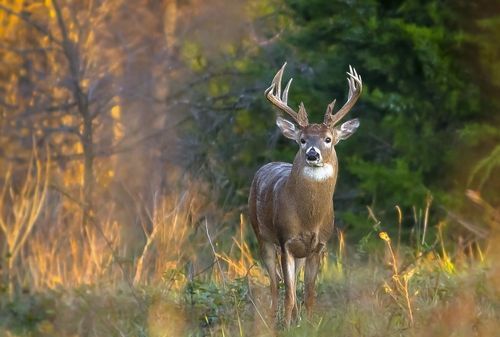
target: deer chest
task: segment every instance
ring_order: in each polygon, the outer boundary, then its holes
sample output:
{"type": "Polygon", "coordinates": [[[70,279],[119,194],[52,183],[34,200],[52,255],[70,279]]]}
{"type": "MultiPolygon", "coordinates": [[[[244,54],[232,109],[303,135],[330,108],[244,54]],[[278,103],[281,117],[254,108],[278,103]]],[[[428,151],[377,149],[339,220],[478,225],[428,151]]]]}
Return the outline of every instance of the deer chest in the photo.
{"type": "Polygon", "coordinates": [[[314,232],[303,232],[287,240],[285,244],[287,248],[295,258],[303,258],[308,256],[314,253],[318,253],[324,248],[324,243],[320,242],[318,235],[314,232]]]}

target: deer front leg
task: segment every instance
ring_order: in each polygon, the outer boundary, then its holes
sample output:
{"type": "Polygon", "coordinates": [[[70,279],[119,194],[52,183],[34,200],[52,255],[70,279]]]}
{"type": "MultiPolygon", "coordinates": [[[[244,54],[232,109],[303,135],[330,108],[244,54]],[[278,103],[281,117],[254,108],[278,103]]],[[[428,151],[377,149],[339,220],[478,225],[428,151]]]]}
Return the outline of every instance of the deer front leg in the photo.
{"type": "MultiPolygon", "coordinates": [[[[295,258],[295,283],[297,286],[299,279],[300,271],[305,265],[306,258],[295,258]]],[[[298,300],[296,300],[295,303],[292,313],[292,317],[293,319],[297,319],[299,317],[298,300]]]]}
{"type": "Polygon", "coordinates": [[[312,309],[314,305],[316,296],[315,285],[316,280],[320,264],[320,252],[315,252],[307,258],[305,266],[304,281],[304,287],[305,285],[304,294],[307,317],[310,318],[312,313],[312,309]]]}
{"type": "Polygon", "coordinates": [[[282,263],[283,274],[285,285],[284,316],[285,324],[286,328],[289,328],[291,323],[293,310],[296,304],[295,267],[295,259],[292,255],[288,247],[289,241],[287,241],[282,247],[281,261],[282,263]]]}
{"type": "Polygon", "coordinates": [[[278,304],[278,285],[277,281],[276,258],[276,249],[273,243],[266,242],[262,242],[260,246],[262,259],[268,272],[269,277],[270,281],[271,301],[271,322],[274,327],[275,323],[278,304]]]}

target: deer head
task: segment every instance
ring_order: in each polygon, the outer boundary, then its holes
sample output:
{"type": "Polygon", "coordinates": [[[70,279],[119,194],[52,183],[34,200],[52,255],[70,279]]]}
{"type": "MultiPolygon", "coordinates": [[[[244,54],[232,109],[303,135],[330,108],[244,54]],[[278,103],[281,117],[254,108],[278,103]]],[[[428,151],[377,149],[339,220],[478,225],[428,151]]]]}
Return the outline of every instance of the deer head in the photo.
{"type": "Polygon", "coordinates": [[[333,147],[341,140],[347,139],[356,131],[359,126],[359,119],[354,119],[350,120],[338,126],[335,126],[352,108],[360,96],[362,89],[362,81],[361,76],[357,74],[356,70],[350,66],[347,79],[349,88],[349,92],[347,101],[340,110],[333,114],[335,100],[327,106],[323,123],[319,124],[309,124],[307,111],[301,101],[298,112],[289,107],[287,103],[289,89],[293,79],[289,80],[282,94],[281,91],[281,82],[286,63],[285,63],[275,76],[270,87],[265,92],[267,99],[275,106],[290,117],[293,122],[277,116],[276,123],[285,137],[294,140],[298,143],[306,165],[313,167],[322,167],[325,162],[329,162],[333,151],[333,147]]]}

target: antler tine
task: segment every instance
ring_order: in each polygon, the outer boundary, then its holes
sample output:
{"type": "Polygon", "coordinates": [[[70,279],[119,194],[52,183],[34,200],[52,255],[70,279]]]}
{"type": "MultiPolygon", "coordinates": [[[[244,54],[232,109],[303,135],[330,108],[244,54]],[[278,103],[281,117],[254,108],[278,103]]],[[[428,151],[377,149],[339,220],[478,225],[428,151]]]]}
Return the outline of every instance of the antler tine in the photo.
{"type": "Polygon", "coordinates": [[[328,103],[327,109],[325,113],[324,120],[323,124],[330,125],[331,123],[331,119],[333,115],[333,113],[332,115],[336,103],[336,99],[334,99],[329,105],[328,103]]]}
{"type": "Polygon", "coordinates": [[[288,95],[289,90],[293,79],[290,79],[284,89],[283,96],[281,93],[281,82],[283,74],[286,65],[286,61],[281,68],[276,74],[273,79],[270,87],[265,91],[265,95],[271,103],[282,111],[288,114],[299,126],[304,127],[308,124],[307,118],[307,114],[302,106],[299,114],[287,105],[288,95]]]}
{"type": "Polygon", "coordinates": [[[276,74],[272,82],[277,88],[277,94],[278,98],[281,98],[281,87],[282,77],[284,70],[284,69],[286,65],[286,61],[276,74]]]}
{"type": "Polygon", "coordinates": [[[348,85],[349,89],[348,98],[346,102],[342,108],[336,113],[332,115],[333,110],[333,106],[329,105],[325,114],[325,123],[330,127],[332,127],[346,115],[352,108],[354,106],[360,95],[362,90],[362,80],[361,76],[357,74],[356,70],[349,64],[349,72],[347,72],[348,78],[347,77],[348,85]]]}
{"type": "Polygon", "coordinates": [[[291,84],[293,80],[293,78],[290,78],[290,79],[285,87],[285,89],[282,96],[282,101],[286,104],[287,104],[288,96],[288,92],[291,84]]]}

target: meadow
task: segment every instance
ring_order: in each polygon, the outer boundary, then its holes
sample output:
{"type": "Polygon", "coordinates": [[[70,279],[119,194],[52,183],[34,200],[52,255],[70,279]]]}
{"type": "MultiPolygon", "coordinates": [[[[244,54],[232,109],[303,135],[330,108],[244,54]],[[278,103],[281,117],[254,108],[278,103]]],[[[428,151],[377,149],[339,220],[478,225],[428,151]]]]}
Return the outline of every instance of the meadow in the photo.
{"type": "MultiPolygon", "coordinates": [[[[494,336],[499,328],[499,280],[498,214],[491,212],[487,238],[458,243],[446,240],[447,223],[429,224],[430,199],[411,231],[403,231],[400,221],[404,216],[399,208],[395,208],[395,224],[382,224],[371,209],[366,210],[374,227],[356,244],[346,244],[345,233],[339,230],[323,259],[317,290],[318,300],[313,316],[308,320],[300,303],[301,319],[288,330],[283,330],[280,313],[277,327],[270,326],[270,297],[267,277],[255,253],[255,241],[243,212],[230,229],[216,232],[217,227],[206,215],[198,184],[192,183],[181,192],[155,201],[155,206],[140,223],[144,239],[135,257],[131,258],[117,222],[93,221],[83,230],[77,221],[35,223],[47,210],[48,184],[46,167],[38,160],[33,167],[34,177],[28,176],[21,189],[15,191],[9,184],[1,191],[0,208],[12,207],[12,216],[1,220],[3,234],[13,254],[2,261],[2,274],[10,277],[3,280],[0,313],[0,335],[5,336],[271,336],[276,334],[284,336],[494,336]],[[391,237],[381,228],[390,228],[397,236],[391,237]]],[[[470,192],[470,198],[483,207],[490,207],[479,195],[470,192]]],[[[298,285],[299,298],[303,290],[301,274],[298,285]]],[[[485,213],[494,211],[483,208],[485,213]]]]}
{"type": "MultiPolygon", "coordinates": [[[[51,337],[196,336],[497,336],[500,327],[500,75],[500,5],[492,0],[458,1],[426,0],[377,1],[369,0],[1,0],[0,5],[0,337],[43,336],[51,337]],[[260,260],[256,239],[249,223],[247,201],[252,177],[260,166],[271,161],[292,161],[298,145],[278,132],[275,112],[264,95],[278,69],[287,61],[283,84],[294,78],[288,105],[294,108],[303,102],[311,122],[321,122],[329,103],[337,99],[337,109],[350,99],[345,73],[353,66],[362,78],[363,90],[346,119],[360,119],[358,132],[338,145],[339,177],[334,196],[336,231],[325,252],[317,285],[318,301],[311,318],[300,301],[300,319],[285,330],[281,306],[276,327],[271,323],[269,281],[260,260]]],[[[298,281],[299,299],[304,291],[303,274],[298,281]]]]}

